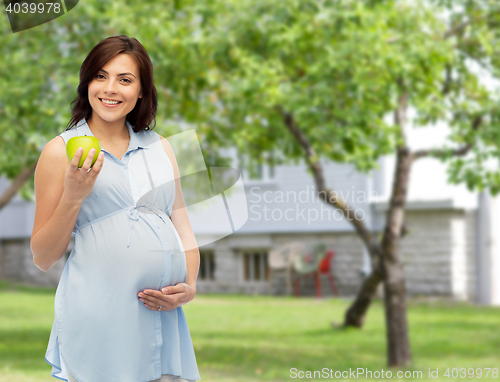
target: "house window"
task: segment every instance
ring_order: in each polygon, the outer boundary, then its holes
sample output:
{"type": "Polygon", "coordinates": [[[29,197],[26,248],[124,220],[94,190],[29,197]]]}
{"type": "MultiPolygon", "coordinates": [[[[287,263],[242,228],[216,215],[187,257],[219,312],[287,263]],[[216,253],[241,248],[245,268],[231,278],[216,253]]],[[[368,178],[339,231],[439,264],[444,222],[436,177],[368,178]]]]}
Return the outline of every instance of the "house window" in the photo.
{"type": "Polygon", "coordinates": [[[243,275],[245,281],[262,281],[269,280],[268,256],[267,252],[261,251],[246,251],[242,253],[243,265],[243,275]]]}
{"type": "Polygon", "coordinates": [[[257,180],[262,180],[264,176],[264,165],[261,163],[259,163],[255,165],[255,173],[250,172],[249,177],[250,179],[257,180]]]}
{"type": "Polygon", "coordinates": [[[271,152],[266,154],[264,158],[263,163],[258,163],[254,160],[250,158],[246,155],[238,154],[238,169],[242,174],[244,179],[249,180],[267,181],[275,178],[275,163],[273,155],[275,155],[271,152]]]}
{"type": "Polygon", "coordinates": [[[214,254],[213,251],[200,251],[200,263],[199,280],[214,280],[215,266],[214,254]]]}

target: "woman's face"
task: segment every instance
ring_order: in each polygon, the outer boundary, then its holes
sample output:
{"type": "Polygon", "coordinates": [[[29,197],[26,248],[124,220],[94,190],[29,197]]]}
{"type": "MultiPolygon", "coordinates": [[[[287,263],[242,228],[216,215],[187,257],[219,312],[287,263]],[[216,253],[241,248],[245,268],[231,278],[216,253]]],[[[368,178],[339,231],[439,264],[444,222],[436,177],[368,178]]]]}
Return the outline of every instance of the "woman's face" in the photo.
{"type": "Polygon", "coordinates": [[[142,98],[139,72],[135,60],[128,54],[120,54],[107,62],[88,86],[88,96],[89,102],[92,108],[92,119],[99,118],[107,122],[115,122],[126,118],[127,114],[134,109],[138,98],[142,98]]]}

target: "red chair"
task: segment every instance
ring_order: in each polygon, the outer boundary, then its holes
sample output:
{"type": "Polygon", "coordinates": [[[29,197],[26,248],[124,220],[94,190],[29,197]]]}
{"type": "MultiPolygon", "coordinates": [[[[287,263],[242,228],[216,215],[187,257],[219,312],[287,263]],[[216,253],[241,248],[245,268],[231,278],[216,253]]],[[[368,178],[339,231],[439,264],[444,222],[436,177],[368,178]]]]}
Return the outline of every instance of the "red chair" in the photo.
{"type": "MultiPolygon", "coordinates": [[[[333,292],[338,297],[338,290],[331,271],[331,263],[336,253],[332,250],[328,250],[325,257],[319,262],[317,270],[312,273],[315,278],[316,294],[317,298],[321,298],[321,285],[320,274],[326,274],[333,292]]],[[[300,286],[300,276],[295,279],[295,296],[299,298],[300,292],[299,293],[300,286]]]]}

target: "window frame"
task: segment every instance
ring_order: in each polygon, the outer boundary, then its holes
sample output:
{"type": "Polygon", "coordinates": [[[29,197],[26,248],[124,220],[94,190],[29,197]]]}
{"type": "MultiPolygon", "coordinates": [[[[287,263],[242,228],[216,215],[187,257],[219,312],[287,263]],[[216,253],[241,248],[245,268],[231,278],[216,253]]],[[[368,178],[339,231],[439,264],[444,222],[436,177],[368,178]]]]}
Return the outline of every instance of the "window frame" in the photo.
{"type": "Polygon", "coordinates": [[[215,250],[200,250],[200,268],[198,276],[198,280],[205,282],[210,282],[215,281],[215,271],[216,267],[215,254],[215,250]]]}
{"type": "Polygon", "coordinates": [[[242,284],[257,284],[268,283],[270,280],[270,271],[268,263],[269,249],[265,248],[245,248],[243,249],[239,249],[239,262],[241,271],[240,274],[240,280],[242,284]],[[258,263],[258,272],[255,271],[256,258],[258,263]],[[256,275],[258,275],[259,279],[255,279],[256,275]]]}
{"type": "MultiPolygon", "coordinates": [[[[266,158],[262,163],[258,163],[251,158],[249,158],[248,154],[243,154],[238,152],[235,159],[236,161],[236,166],[241,173],[244,183],[272,183],[276,181],[276,163],[273,165],[269,164],[266,158]],[[249,163],[252,164],[260,175],[256,178],[251,178],[250,170],[247,169],[245,165],[249,163]]],[[[276,160],[276,156],[273,150],[263,155],[268,159],[272,157],[276,160]]]]}

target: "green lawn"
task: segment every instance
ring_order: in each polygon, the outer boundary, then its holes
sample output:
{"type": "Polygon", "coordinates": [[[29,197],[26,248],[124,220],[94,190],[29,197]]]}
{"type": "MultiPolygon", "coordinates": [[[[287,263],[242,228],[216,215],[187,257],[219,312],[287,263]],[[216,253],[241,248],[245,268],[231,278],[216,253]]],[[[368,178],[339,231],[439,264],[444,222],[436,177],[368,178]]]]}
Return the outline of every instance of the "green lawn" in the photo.
{"type": "MultiPolygon", "coordinates": [[[[385,335],[382,304],[377,300],[371,308],[364,329],[332,329],[331,321],[340,322],[349,302],[335,299],[317,301],[313,298],[293,298],[257,297],[237,295],[199,295],[189,304],[184,306],[194,345],[202,381],[287,381],[300,379],[291,377],[290,369],[318,371],[326,368],[338,371],[360,368],[386,372],[385,335]]],[[[427,380],[429,369],[439,370],[439,380],[453,380],[443,375],[447,368],[500,368],[500,309],[441,301],[427,302],[411,300],[409,304],[409,317],[413,364],[408,370],[422,371],[423,380],[427,380]]],[[[0,282],[0,382],[58,381],[50,376],[50,366],[45,362],[44,357],[53,317],[54,289],[36,289],[0,282]]],[[[498,380],[490,374],[486,379],[484,369],[481,380],[498,380]]],[[[392,370],[394,380],[403,380],[395,378],[397,370],[392,370]]]]}

